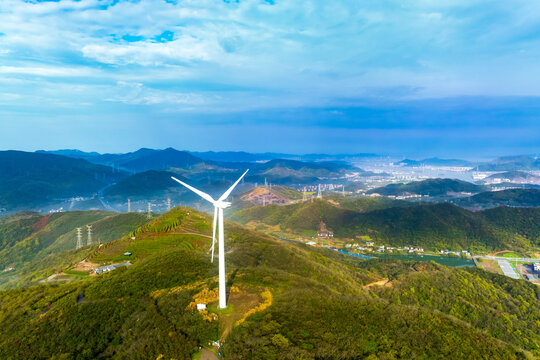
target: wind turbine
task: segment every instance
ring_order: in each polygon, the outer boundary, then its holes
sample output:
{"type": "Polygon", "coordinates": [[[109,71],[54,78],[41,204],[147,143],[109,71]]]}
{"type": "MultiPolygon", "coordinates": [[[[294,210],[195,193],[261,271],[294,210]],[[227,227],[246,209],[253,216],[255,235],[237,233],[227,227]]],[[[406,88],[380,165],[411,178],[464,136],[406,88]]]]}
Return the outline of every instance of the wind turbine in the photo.
{"type": "Polygon", "coordinates": [[[218,200],[214,200],[211,196],[173,177],[172,179],[194,192],[204,199],[208,201],[214,205],[213,232],[213,237],[211,250],[212,252],[212,263],[214,256],[214,248],[216,233],[216,222],[218,222],[219,230],[218,236],[219,254],[219,308],[226,308],[226,288],[225,273],[224,240],[224,225],[223,210],[231,205],[231,203],[225,201],[233,190],[246,174],[249,170],[248,168],[242,175],[218,200]]]}

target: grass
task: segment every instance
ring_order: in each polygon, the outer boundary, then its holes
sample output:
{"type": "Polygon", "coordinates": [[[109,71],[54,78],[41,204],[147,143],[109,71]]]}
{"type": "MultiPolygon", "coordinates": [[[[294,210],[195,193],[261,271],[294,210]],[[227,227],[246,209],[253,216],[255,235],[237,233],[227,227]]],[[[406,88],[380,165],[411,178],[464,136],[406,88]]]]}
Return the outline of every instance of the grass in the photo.
{"type": "Polygon", "coordinates": [[[486,271],[493,273],[500,274],[502,274],[502,271],[499,266],[496,260],[490,260],[478,258],[477,257],[476,261],[479,267],[486,271]]]}
{"type": "Polygon", "coordinates": [[[85,277],[89,276],[87,272],[82,271],[70,270],[64,270],[63,272],[68,275],[72,275],[80,277],[85,277]]]}
{"type": "Polygon", "coordinates": [[[211,240],[203,236],[188,234],[162,234],[152,236],[144,235],[137,237],[136,240],[126,239],[105,245],[91,256],[91,260],[95,262],[102,263],[118,262],[130,260],[135,261],[166,250],[172,248],[181,248],[190,250],[199,248],[204,249],[208,248],[211,244],[211,240]],[[132,252],[131,256],[122,255],[126,252],[132,252]]]}
{"type": "Polygon", "coordinates": [[[513,258],[520,257],[520,256],[514,253],[510,252],[508,253],[506,253],[502,255],[502,257],[509,258],[513,258]]]}

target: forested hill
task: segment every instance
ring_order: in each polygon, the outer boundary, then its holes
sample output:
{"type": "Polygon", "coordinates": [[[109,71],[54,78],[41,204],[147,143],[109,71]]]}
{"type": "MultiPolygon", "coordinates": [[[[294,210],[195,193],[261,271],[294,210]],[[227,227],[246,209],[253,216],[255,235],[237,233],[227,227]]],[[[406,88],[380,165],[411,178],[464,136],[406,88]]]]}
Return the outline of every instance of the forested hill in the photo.
{"type": "Polygon", "coordinates": [[[247,175],[247,179],[252,182],[264,183],[265,179],[273,183],[284,184],[294,184],[309,183],[320,179],[337,178],[343,177],[346,173],[352,171],[361,172],[362,170],[343,162],[307,162],[284,159],[275,159],[253,167],[247,175]]]}
{"type": "Polygon", "coordinates": [[[353,238],[366,235],[382,243],[394,246],[405,246],[410,245],[419,246],[429,249],[464,249],[480,251],[491,250],[500,250],[508,248],[518,248],[526,251],[540,244],[540,238],[532,235],[530,228],[535,226],[533,221],[540,221],[540,214],[534,213],[537,217],[527,222],[521,222],[521,217],[525,215],[516,209],[506,209],[507,217],[515,216],[515,223],[523,224],[520,229],[498,221],[481,212],[475,213],[448,203],[432,204],[424,204],[406,207],[392,207],[361,212],[345,208],[324,200],[284,206],[271,205],[261,206],[240,210],[231,215],[231,219],[245,224],[254,221],[275,226],[279,225],[282,230],[289,229],[295,233],[315,235],[321,221],[338,237],[353,238]]]}
{"type": "Polygon", "coordinates": [[[248,230],[231,223],[226,223],[228,307],[226,311],[217,310],[217,263],[210,263],[208,251],[211,239],[211,217],[191,209],[177,208],[132,233],[93,252],[89,259],[96,262],[123,261],[126,249],[132,252],[132,265],[70,284],[41,286],[0,292],[0,356],[7,359],[48,358],[53,354],[62,359],[157,359],[191,359],[201,346],[219,340],[224,359],[344,359],[351,358],[418,359],[422,358],[461,359],[523,359],[540,355],[537,325],[540,320],[540,290],[532,284],[473,269],[447,268],[436,264],[377,260],[364,262],[327,250],[279,241],[261,233],[248,230]],[[208,311],[197,312],[193,304],[208,303],[208,311]]]}
{"type": "Polygon", "coordinates": [[[489,208],[501,206],[524,207],[536,207],[540,206],[540,189],[507,189],[507,190],[483,192],[470,197],[458,199],[454,201],[457,205],[469,208],[489,208]]]}
{"type": "Polygon", "coordinates": [[[397,196],[407,194],[414,194],[436,196],[446,195],[450,193],[469,192],[476,193],[487,189],[485,187],[459,180],[453,179],[427,179],[427,180],[412,182],[404,184],[390,184],[386,186],[373,189],[367,193],[377,193],[383,195],[392,195],[397,196]]]}
{"type": "Polygon", "coordinates": [[[93,164],[85,160],[77,159],[56,155],[15,151],[0,151],[0,207],[8,211],[20,209],[27,210],[63,198],[92,195],[107,185],[126,176],[126,173],[115,171],[109,167],[93,164]]]}

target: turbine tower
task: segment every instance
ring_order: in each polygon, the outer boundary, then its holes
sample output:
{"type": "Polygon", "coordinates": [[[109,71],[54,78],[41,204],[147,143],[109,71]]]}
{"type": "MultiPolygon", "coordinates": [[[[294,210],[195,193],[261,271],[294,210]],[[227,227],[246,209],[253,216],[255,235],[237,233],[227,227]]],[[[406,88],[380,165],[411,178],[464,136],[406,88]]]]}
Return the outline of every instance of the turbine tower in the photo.
{"type": "Polygon", "coordinates": [[[194,192],[201,197],[214,205],[213,232],[213,237],[211,250],[212,254],[211,260],[213,263],[214,253],[214,248],[216,232],[216,222],[218,223],[219,231],[218,235],[219,257],[219,308],[226,308],[226,290],[225,267],[224,232],[224,225],[223,210],[231,205],[231,203],[225,201],[233,190],[246,174],[249,170],[248,168],[242,175],[218,200],[214,200],[211,196],[173,177],[172,179],[194,192]]]}

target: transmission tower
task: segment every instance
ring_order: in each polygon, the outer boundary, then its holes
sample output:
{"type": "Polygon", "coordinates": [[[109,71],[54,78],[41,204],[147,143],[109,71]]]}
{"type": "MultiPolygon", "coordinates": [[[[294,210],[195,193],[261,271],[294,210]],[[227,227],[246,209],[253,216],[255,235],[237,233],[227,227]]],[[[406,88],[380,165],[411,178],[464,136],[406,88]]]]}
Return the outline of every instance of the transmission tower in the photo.
{"type": "Polygon", "coordinates": [[[342,196],[345,197],[344,184],[342,186],[342,196]]]}
{"type": "Polygon", "coordinates": [[[127,208],[127,212],[131,212],[131,202],[129,197],[128,199],[127,208]]]}
{"type": "Polygon", "coordinates": [[[86,225],[87,227],[87,245],[91,245],[92,243],[92,225],[86,225]]]}
{"type": "Polygon", "coordinates": [[[301,201],[305,202],[307,200],[306,187],[304,187],[303,190],[303,200],[301,201]]]}
{"type": "Polygon", "coordinates": [[[147,211],[147,218],[150,219],[151,217],[151,209],[152,205],[149,201],[147,211]]]}
{"type": "Polygon", "coordinates": [[[167,200],[167,211],[170,211],[171,207],[171,200],[169,197],[167,200]]]}
{"type": "Polygon", "coordinates": [[[319,183],[318,188],[318,193],[317,197],[318,199],[322,199],[321,185],[319,183]]]}
{"type": "Polygon", "coordinates": [[[76,249],[78,249],[82,248],[82,230],[79,226],[76,230],[77,230],[77,240],[76,249]]]}

